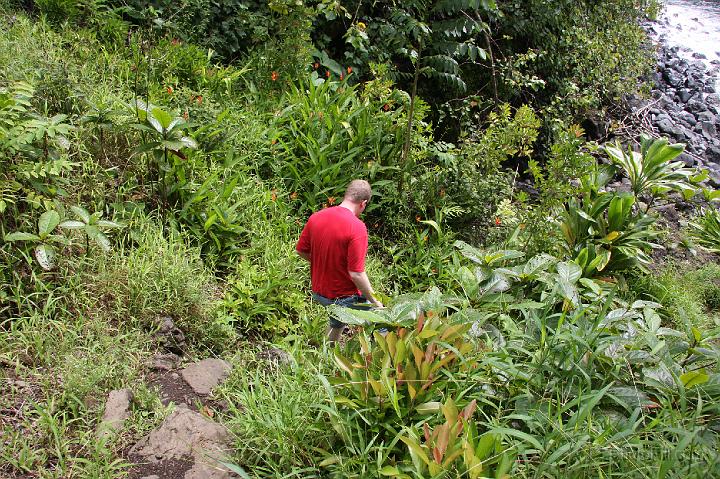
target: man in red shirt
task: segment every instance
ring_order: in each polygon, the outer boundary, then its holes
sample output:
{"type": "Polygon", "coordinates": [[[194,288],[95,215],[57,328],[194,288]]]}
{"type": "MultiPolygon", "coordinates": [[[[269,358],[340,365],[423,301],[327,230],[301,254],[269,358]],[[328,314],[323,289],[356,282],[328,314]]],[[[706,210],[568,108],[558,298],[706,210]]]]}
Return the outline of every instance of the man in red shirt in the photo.
{"type": "MultiPolygon", "coordinates": [[[[349,307],[362,303],[370,303],[377,307],[383,307],[382,303],[375,298],[372,287],[365,271],[365,258],[368,246],[367,226],[358,218],[365,209],[372,194],[369,182],[362,180],[353,180],[347,188],[342,203],[337,206],[324,209],[311,215],[300,236],[296,249],[299,255],[310,262],[311,280],[314,299],[325,306],[332,304],[349,307]]],[[[328,337],[331,342],[337,341],[343,332],[344,324],[331,316],[328,332],[328,337]]]]}

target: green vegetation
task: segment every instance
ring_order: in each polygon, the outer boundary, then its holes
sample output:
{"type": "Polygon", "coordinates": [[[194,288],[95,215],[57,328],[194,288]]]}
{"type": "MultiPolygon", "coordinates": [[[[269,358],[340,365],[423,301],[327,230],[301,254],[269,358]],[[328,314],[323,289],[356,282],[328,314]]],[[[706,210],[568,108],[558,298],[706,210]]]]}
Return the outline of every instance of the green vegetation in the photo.
{"type": "Polygon", "coordinates": [[[184,360],[221,356],[235,367],[203,413],[226,426],[234,437],[233,465],[252,477],[467,478],[501,477],[711,477],[720,474],[720,315],[720,222],[713,202],[720,194],[702,185],[706,174],[674,161],[683,149],[662,139],[624,139],[624,146],[589,143],[576,123],[636,88],[650,61],[637,20],[654,12],[655,2],[444,1],[396,3],[326,2],[44,0],[32,2],[0,1],[0,374],[0,476],[117,479],[130,471],[126,449],[162,421],[174,406],[163,406],[149,373],[163,317],[170,317],[185,336],[184,360]],[[368,271],[387,308],[373,311],[335,310],[352,329],[352,337],[331,350],[324,341],[328,311],[310,302],[308,266],[293,250],[301,228],[311,211],[339,203],[346,183],[357,177],[369,179],[375,193],[363,218],[371,235],[368,271]],[[99,439],[96,434],[108,392],[123,387],[135,392],[126,429],[99,439]],[[684,203],[683,230],[668,231],[660,217],[666,204],[684,203]],[[267,359],[270,348],[282,353],[282,360],[267,359]],[[669,235],[685,246],[662,245],[669,235]]]}

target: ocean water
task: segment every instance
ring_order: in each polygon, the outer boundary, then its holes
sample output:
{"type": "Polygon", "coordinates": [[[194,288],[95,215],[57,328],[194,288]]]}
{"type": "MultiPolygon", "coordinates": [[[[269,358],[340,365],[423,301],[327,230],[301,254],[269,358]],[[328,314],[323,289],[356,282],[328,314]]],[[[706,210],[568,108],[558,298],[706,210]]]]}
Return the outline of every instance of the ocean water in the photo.
{"type": "Polygon", "coordinates": [[[682,56],[691,57],[693,52],[704,55],[708,63],[714,60],[720,61],[720,0],[663,0],[664,7],[656,29],[660,35],[665,35],[667,43],[672,46],[680,46],[682,56]]]}

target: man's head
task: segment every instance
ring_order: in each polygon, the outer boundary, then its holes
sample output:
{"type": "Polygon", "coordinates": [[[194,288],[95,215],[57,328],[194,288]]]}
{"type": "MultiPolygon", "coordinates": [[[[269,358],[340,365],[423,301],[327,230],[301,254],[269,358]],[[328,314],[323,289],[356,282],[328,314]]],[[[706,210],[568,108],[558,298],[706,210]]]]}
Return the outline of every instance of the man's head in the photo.
{"type": "Polygon", "coordinates": [[[356,216],[363,212],[372,195],[372,191],[369,183],[364,180],[353,180],[348,186],[344,195],[343,203],[351,203],[354,207],[356,216]]]}
{"type": "Polygon", "coordinates": [[[345,200],[349,200],[355,203],[360,203],[364,201],[369,201],[372,194],[370,185],[367,181],[363,180],[353,180],[348,186],[345,192],[344,197],[345,200]]]}

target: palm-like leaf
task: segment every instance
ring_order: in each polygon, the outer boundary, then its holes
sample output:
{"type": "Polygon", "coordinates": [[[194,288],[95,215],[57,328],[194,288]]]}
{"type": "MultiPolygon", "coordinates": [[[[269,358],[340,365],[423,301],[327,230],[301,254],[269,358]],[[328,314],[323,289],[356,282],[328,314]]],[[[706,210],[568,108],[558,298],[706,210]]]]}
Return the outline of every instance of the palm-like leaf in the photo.
{"type": "Polygon", "coordinates": [[[621,167],[630,180],[632,189],[636,196],[647,195],[654,197],[661,196],[670,191],[679,191],[687,198],[693,196],[698,189],[694,186],[699,180],[697,176],[697,170],[693,168],[686,168],[682,161],[672,161],[684,151],[684,144],[669,144],[667,139],[652,139],[643,135],[641,139],[641,147],[639,152],[632,150],[629,146],[627,151],[623,151],[618,143],[613,146],[606,146],[605,149],[614,164],[621,167]]]}

